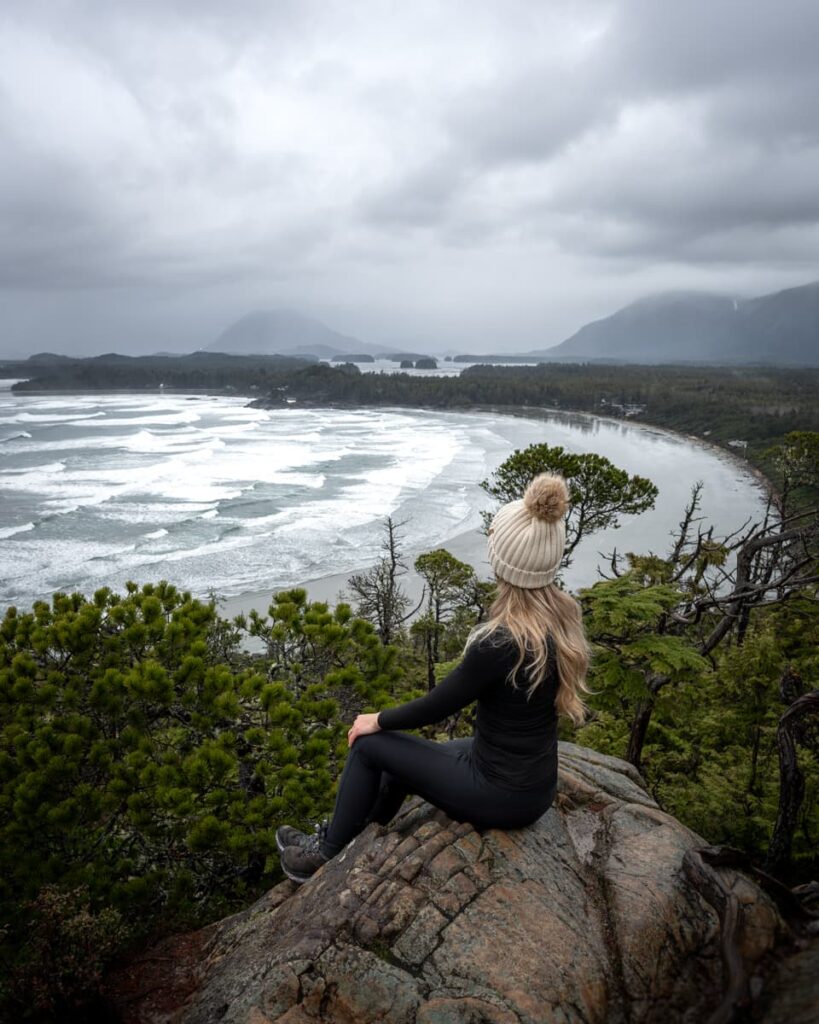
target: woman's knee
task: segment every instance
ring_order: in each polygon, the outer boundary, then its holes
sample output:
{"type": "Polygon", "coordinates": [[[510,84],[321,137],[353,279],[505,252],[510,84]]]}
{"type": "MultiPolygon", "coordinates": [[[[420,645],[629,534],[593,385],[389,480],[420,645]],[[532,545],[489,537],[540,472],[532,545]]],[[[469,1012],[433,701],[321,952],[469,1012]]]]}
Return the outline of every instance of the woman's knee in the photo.
{"type": "Polygon", "coordinates": [[[377,733],[366,733],[368,734],[359,735],[355,740],[351,748],[354,751],[359,750],[364,750],[373,745],[378,739],[377,733]]]}
{"type": "Polygon", "coordinates": [[[379,748],[379,737],[374,733],[357,736],[350,750],[350,754],[367,759],[379,748]]]}

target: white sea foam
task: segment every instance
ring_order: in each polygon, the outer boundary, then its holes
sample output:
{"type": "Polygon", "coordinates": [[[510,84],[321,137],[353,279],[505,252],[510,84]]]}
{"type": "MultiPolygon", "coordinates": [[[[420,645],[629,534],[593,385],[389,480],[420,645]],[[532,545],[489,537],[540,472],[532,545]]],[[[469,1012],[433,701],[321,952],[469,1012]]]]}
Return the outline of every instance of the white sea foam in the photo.
{"type": "Polygon", "coordinates": [[[61,423],[75,420],[84,424],[88,421],[106,416],[104,412],[97,412],[84,416],[79,416],[75,413],[67,414],[47,413],[39,414],[23,411],[12,417],[7,417],[0,419],[0,424],[28,423],[35,424],[61,423]]]}
{"type": "Polygon", "coordinates": [[[0,539],[5,539],[19,534],[28,532],[35,529],[35,523],[31,522],[12,527],[0,528],[0,539]]]}
{"type": "Polygon", "coordinates": [[[171,432],[159,433],[146,429],[139,430],[136,434],[124,435],[118,443],[118,447],[124,448],[131,451],[148,453],[157,452],[163,452],[177,448],[184,448],[197,443],[201,438],[201,433],[193,427],[189,426],[171,432]]]}
{"type": "Polygon", "coordinates": [[[121,523],[128,526],[142,525],[157,528],[161,525],[174,525],[196,518],[213,506],[203,502],[165,501],[147,496],[145,501],[128,499],[121,501],[113,499],[94,507],[93,514],[95,521],[105,524],[121,523]]]}
{"type": "MultiPolygon", "coordinates": [[[[11,445],[0,466],[0,516],[31,527],[6,527],[0,562],[0,603],[26,603],[57,588],[90,592],[104,584],[119,587],[126,579],[151,580],[165,576],[203,596],[213,586],[226,595],[294,582],[366,564],[380,554],[381,524],[388,513],[407,522],[403,530],[405,551],[442,546],[449,536],[480,525],[479,510],[492,505],[477,485],[516,447],[545,439],[573,450],[598,450],[631,472],[646,472],[645,433],[596,423],[538,422],[479,414],[418,412],[397,410],[249,409],[242,398],[113,395],[60,398],[4,393],[0,395],[0,419],[35,416],[19,444],[11,445]]],[[[700,449],[667,444],[662,435],[649,438],[651,462],[664,476],[655,480],[666,503],[660,538],[678,521],[678,498],[706,458],[700,449]]],[[[715,493],[730,495],[730,506],[749,508],[748,488],[733,464],[707,457],[715,493]]],[[[633,548],[644,542],[646,518],[641,517],[633,548]]],[[[614,537],[620,547],[630,523],[614,537]]],[[[594,550],[605,550],[604,539],[595,537],[594,550]]]]}
{"type": "Polygon", "coordinates": [[[112,417],[102,414],[104,418],[95,420],[92,424],[89,417],[75,419],[76,424],[102,429],[107,429],[111,427],[152,426],[166,425],[189,424],[195,423],[201,419],[200,413],[193,410],[185,410],[175,413],[166,413],[154,415],[126,417],[112,417]]]}
{"type": "Polygon", "coordinates": [[[52,477],[65,472],[65,462],[59,461],[31,467],[10,468],[3,471],[3,487],[8,489],[41,491],[43,487],[47,487],[52,477]]]}

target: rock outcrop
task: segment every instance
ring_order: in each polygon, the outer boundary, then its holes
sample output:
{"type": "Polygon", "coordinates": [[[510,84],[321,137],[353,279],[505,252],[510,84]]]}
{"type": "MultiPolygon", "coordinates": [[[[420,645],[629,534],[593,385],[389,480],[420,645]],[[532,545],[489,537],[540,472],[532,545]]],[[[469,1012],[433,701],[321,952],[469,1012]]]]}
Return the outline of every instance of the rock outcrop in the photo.
{"type": "Polygon", "coordinates": [[[703,840],[657,807],[636,771],[628,763],[563,743],[557,803],[534,825],[517,831],[477,830],[412,796],[389,827],[370,826],[304,885],[283,881],[245,911],[189,935],[172,938],[114,975],[109,988],[126,1024],[300,1024],[323,1021],[339,1024],[611,1024],[731,1021],[741,1006],[744,1020],[798,1024],[819,1020],[815,924],[805,910],[802,932],[786,919],[789,913],[748,874],[710,859],[703,840]]]}

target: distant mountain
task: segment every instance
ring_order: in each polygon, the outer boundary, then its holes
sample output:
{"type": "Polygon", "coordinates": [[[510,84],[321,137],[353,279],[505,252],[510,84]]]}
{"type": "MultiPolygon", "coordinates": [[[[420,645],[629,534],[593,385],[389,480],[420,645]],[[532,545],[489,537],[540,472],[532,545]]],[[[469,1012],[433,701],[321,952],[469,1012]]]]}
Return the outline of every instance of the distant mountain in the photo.
{"type": "Polygon", "coordinates": [[[259,310],[245,315],[225,330],[216,340],[205,347],[206,351],[248,354],[267,354],[312,355],[318,358],[330,358],[352,352],[364,353],[375,356],[385,351],[383,346],[375,346],[335,331],[319,321],[290,310],[259,310]]]}
{"type": "Polygon", "coordinates": [[[61,354],[46,352],[42,352],[29,355],[27,361],[31,363],[67,363],[72,362],[73,357],[61,354]]]}
{"type": "Polygon", "coordinates": [[[679,292],[666,293],[638,300],[606,318],[587,324],[563,343],[544,351],[532,354],[548,360],[587,358],[646,363],[683,362],[734,363],[768,363],[780,365],[819,365],[819,282],[747,300],[705,293],[679,292]]]}
{"type": "Polygon", "coordinates": [[[819,281],[809,285],[789,289],[746,301],[741,308],[752,325],[753,336],[756,340],[760,360],[763,350],[771,361],[815,365],[819,364],[819,281]]]}

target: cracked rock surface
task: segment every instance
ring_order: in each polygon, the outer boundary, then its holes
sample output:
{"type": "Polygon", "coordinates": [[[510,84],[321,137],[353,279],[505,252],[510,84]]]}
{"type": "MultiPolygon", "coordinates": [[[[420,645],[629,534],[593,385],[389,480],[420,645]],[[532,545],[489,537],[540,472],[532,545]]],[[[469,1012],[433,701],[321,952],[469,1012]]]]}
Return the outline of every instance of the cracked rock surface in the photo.
{"type": "MultiPolygon", "coordinates": [[[[300,1024],[324,1020],[336,1024],[628,1024],[706,1021],[720,1004],[725,984],[720,911],[682,869],[685,852],[705,845],[704,840],[657,807],[632,765],[571,744],[561,743],[558,798],[535,825],[515,830],[476,830],[413,796],[389,826],[371,825],[302,886],[284,880],[246,910],[192,934],[170,938],[123,969],[111,984],[124,1024],[300,1024]]],[[[722,867],[710,869],[743,908],[735,945],[749,975],[771,964],[787,932],[776,905],[746,874],[722,867]]],[[[774,1023],[778,1019],[775,1000],[763,1017],[744,1018],[774,1023]]],[[[789,1006],[788,1020],[800,1022],[798,1006],[789,1006]]]]}

